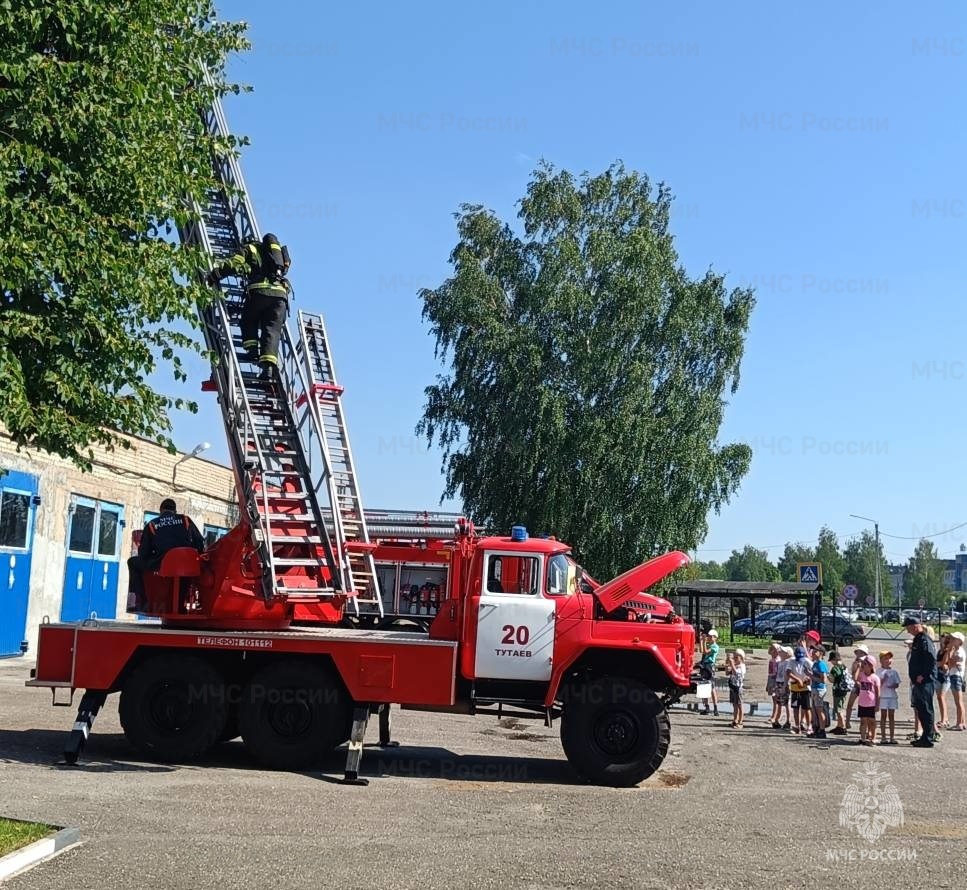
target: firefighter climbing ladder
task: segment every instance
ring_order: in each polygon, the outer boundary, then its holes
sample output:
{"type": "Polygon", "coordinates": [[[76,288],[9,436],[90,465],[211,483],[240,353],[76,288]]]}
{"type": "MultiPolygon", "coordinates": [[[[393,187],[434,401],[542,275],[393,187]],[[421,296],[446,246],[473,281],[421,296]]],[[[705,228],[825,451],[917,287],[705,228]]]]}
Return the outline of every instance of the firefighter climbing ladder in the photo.
{"type": "MultiPolygon", "coordinates": [[[[381,613],[381,601],[365,534],[365,523],[325,523],[324,514],[351,516],[332,497],[347,486],[344,478],[335,479],[327,448],[341,447],[349,456],[349,443],[338,391],[312,390],[306,377],[307,366],[298,356],[310,354],[304,343],[296,350],[286,324],[283,328],[279,348],[278,378],[273,381],[260,378],[241,347],[240,321],[244,294],[241,284],[230,282],[222,286],[222,298],[200,312],[207,347],[219,357],[212,374],[227,435],[240,501],[244,504],[263,571],[262,586],[266,602],[278,597],[298,602],[317,602],[336,595],[347,595],[358,614],[359,602],[371,604],[381,613]],[[329,414],[316,406],[321,401],[336,401],[339,431],[327,432],[322,420],[329,414]]],[[[203,206],[194,207],[200,219],[179,231],[183,242],[200,246],[217,266],[239,252],[242,243],[261,237],[237,159],[220,155],[212,163],[221,187],[209,193],[203,206]]],[[[209,134],[225,137],[229,132],[221,105],[217,102],[203,115],[209,134]]],[[[323,328],[313,348],[329,358],[330,353],[323,328]]],[[[355,511],[362,515],[350,459],[350,479],[355,511]]]]}

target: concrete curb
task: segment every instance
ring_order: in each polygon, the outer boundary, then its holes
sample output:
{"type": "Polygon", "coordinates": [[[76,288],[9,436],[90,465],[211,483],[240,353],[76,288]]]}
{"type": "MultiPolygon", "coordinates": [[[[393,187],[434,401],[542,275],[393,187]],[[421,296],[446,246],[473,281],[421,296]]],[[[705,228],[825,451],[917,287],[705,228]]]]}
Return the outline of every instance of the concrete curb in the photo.
{"type": "Polygon", "coordinates": [[[63,852],[67,849],[79,843],[80,835],[79,828],[64,828],[53,835],[16,850],[0,859],[0,883],[8,878],[21,873],[63,852]]]}

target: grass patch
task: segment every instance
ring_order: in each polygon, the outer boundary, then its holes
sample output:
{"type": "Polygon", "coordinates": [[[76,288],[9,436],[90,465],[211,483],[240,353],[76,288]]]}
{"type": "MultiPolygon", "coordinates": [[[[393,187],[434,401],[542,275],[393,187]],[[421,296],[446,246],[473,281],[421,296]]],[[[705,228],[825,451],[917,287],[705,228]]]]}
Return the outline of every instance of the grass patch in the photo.
{"type": "Polygon", "coordinates": [[[50,835],[54,830],[50,825],[0,818],[0,858],[20,848],[50,835]]]}

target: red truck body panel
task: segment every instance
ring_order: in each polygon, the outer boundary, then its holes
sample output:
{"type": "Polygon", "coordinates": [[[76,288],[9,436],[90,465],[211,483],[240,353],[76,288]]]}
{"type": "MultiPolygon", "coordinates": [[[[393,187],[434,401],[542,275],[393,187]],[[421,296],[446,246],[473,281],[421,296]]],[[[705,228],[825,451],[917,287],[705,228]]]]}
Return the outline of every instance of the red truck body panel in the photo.
{"type": "Polygon", "coordinates": [[[222,651],[330,657],[352,698],[357,701],[448,707],[454,704],[457,642],[431,639],[413,633],[339,628],[309,628],[297,630],[240,632],[169,629],[160,626],[127,622],[89,622],[82,625],[50,624],[41,626],[36,678],[27,685],[44,686],[64,686],[76,689],[111,691],[117,689],[126,666],[141,648],[193,651],[222,651]]]}

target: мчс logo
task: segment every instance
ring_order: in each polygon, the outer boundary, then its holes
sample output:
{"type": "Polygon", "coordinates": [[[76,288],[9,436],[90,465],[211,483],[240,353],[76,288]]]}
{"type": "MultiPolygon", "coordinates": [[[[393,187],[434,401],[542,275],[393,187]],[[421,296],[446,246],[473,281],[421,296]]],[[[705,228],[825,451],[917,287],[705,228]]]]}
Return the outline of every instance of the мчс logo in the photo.
{"type": "Polygon", "coordinates": [[[840,808],[840,825],[855,831],[872,845],[889,828],[903,825],[903,808],[897,789],[890,781],[890,774],[880,771],[876,763],[871,762],[862,771],[852,774],[853,783],[846,786],[840,808]]]}

